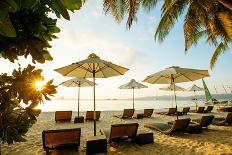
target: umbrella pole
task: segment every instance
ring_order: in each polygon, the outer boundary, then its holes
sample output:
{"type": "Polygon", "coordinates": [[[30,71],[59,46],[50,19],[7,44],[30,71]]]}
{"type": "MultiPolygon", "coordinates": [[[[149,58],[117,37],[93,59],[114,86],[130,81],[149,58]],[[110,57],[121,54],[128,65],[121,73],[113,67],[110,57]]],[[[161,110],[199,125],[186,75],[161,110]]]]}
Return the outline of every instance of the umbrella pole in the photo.
{"type": "Polygon", "coordinates": [[[194,89],[194,97],[196,109],[197,111],[197,104],[195,91],[194,89]]]}
{"type": "MultiPolygon", "coordinates": [[[[94,85],[93,89],[94,93],[94,136],[96,136],[96,112],[95,99],[95,71],[94,69],[93,74],[93,81],[94,85]]],[[[93,67],[95,70],[95,65],[94,64],[93,67]]]]}
{"type": "MultiPolygon", "coordinates": [[[[174,78],[172,78],[173,86],[174,84],[174,90],[173,88],[174,92],[174,99],[176,106],[176,112],[177,110],[177,104],[176,99],[175,86],[174,78]]],[[[177,121],[178,119],[178,111],[176,115],[177,115],[177,121]]]]}
{"type": "Polygon", "coordinates": [[[134,108],[134,87],[133,89],[133,110],[134,108]]]}
{"type": "Polygon", "coordinates": [[[79,116],[79,112],[80,100],[80,83],[78,86],[78,118],[79,116]]]}

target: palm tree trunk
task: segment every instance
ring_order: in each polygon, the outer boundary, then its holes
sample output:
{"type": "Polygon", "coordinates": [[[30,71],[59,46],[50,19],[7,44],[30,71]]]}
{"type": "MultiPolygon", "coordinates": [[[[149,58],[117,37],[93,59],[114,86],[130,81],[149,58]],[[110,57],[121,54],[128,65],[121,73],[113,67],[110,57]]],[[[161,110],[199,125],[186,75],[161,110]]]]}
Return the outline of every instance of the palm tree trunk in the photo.
{"type": "Polygon", "coordinates": [[[232,10],[232,2],[231,2],[228,0],[218,0],[219,4],[220,3],[227,8],[231,10],[232,10]]]}

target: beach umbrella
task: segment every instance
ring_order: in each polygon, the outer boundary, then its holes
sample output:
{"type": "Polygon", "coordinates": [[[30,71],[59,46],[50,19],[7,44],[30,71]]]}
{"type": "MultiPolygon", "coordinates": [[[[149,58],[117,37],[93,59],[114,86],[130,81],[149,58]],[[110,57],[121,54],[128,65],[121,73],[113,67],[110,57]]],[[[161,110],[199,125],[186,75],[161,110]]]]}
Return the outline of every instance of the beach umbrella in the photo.
{"type": "Polygon", "coordinates": [[[79,118],[79,114],[80,98],[80,87],[87,87],[94,86],[94,83],[93,82],[83,78],[72,78],[72,79],[65,81],[60,84],[61,85],[68,87],[78,87],[78,116],[79,118]]]}
{"type": "MultiPolygon", "coordinates": [[[[93,78],[93,83],[95,83],[95,78],[106,78],[121,75],[123,75],[128,69],[117,65],[107,61],[101,59],[95,54],[93,53],[89,55],[87,59],[74,63],[71,64],[67,66],[56,69],[54,70],[61,74],[65,76],[73,77],[92,78],[93,78]]],[[[93,92],[94,112],[94,136],[96,136],[96,114],[95,95],[95,84],[93,87],[93,92]]]]}
{"type": "Polygon", "coordinates": [[[160,90],[169,91],[173,91],[175,86],[175,91],[186,91],[186,89],[176,85],[172,84],[171,84],[169,85],[168,86],[168,87],[159,88],[160,90]]]}
{"type": "MultiPolygon", "coordinates": [[[[175,90],[176,91],[186,91],[186,89],[176,85],[174,86],[174,85],[175,84],[171,84],[169,85],[168,86],[168,87],[159,88],[160,90],[169,91],[173,91],[174,89],[175,86],[175,90]]],[[[172,102],[172,106],[173,108],[173,104],[172,102]]]]}
{"type": "Polygon", "coordinates": [[[197,111],[197,106],[196,97],[196,93],[195,92],[198,91],[204,91],[204,88],[199,87],[194,84],[189,88],[186,90],[191,91],[193,91],[194,93],[194,97],[196,108],[197,111]]]}
{"type": "MultiPolygon", "coordinates": [[[[206,70],[202,70],[185,68],[181,68],[177,66],[174,66],[166,68],[165,69],[159,72],[158,72],[146,77],[143,81],[143,82],[147,82],[153,84],[172,84],[186,82],[194,81],[209,76],[208,71],[206,70]]],[[[174,95],[174,100],[176,104],[176,108],[177,108],[176,97],[175,88],[175,84],[173,89],[174,95]]],[[[177,118],[178,120],[178,116],[177,114],[177,118]]]]}
{"type": "Polygon", "coordinates": [[[133,79],[131,79],[131,81],[119,87],[119,89],[132,89],[133,91],[133,110],[134,108],[134,89],[148,88],[148,87],[138,82],[133,79]]]}

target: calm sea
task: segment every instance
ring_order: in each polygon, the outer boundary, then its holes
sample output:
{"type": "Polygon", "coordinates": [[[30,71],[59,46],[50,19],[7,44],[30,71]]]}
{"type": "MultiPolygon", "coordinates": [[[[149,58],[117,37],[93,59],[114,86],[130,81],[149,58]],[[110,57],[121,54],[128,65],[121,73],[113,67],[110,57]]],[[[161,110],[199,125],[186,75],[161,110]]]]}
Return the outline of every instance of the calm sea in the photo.
{"type": "MultiPolygon", "coordinates": [[[[57,100],[47,101],[46,100],[44,104],[39,105],[39,108],[43,111],[51,111],[68,110],[77,111],[77,100],[68,100],[64,99],[62,100],[57,100]]],[[[103,111],[121,111],[126,108],[132,108],[132,101],[130,100],[96,100],[96,110],[103,111]]],[[[171,101],[167,100],[135,100],[135,108],[136,110],[140,110],[145,108],[162,109],[171,107],[175,107],[175,103],[171,101]]],[[[93,109],[93,100],[81,100],[80,103],[80,111],[94,110],[93,109]]],[[[189,106],[194,109],[195,105],[194,101],[188,100],[185,101],[181,100],[176,102],[179,108],[189,106]]],[[[198,105],[204,105],[203,102],[199,102],[198,105]]]]}

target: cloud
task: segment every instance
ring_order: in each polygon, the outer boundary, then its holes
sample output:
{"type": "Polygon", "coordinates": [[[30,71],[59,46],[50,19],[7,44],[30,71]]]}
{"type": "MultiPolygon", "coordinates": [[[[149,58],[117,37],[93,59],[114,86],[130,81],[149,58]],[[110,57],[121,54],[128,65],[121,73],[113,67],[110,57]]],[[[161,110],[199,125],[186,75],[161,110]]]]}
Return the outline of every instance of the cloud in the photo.
{"type": "Polygon", "coordinates": [[[86,58],[88,53],[89,54],[93,52],[97,54],[103,59],[110,61],[114,63],[120,63],[118,64],[129,66],[133,64],[136,58],[137,53],[135,49],[129,46],[123,42],[112,37],[109,37],[101,34],[90,32],[77,33],[74,29],[66,29],[59,35],[59,39],[55,41],[52,45],[60,49],[65,49],[66,52],[59,52],[59,57],[76,57],[81,57],[86,58]],[[70,54],[73,56],[68,56],[68,54],[70,54]]]}

